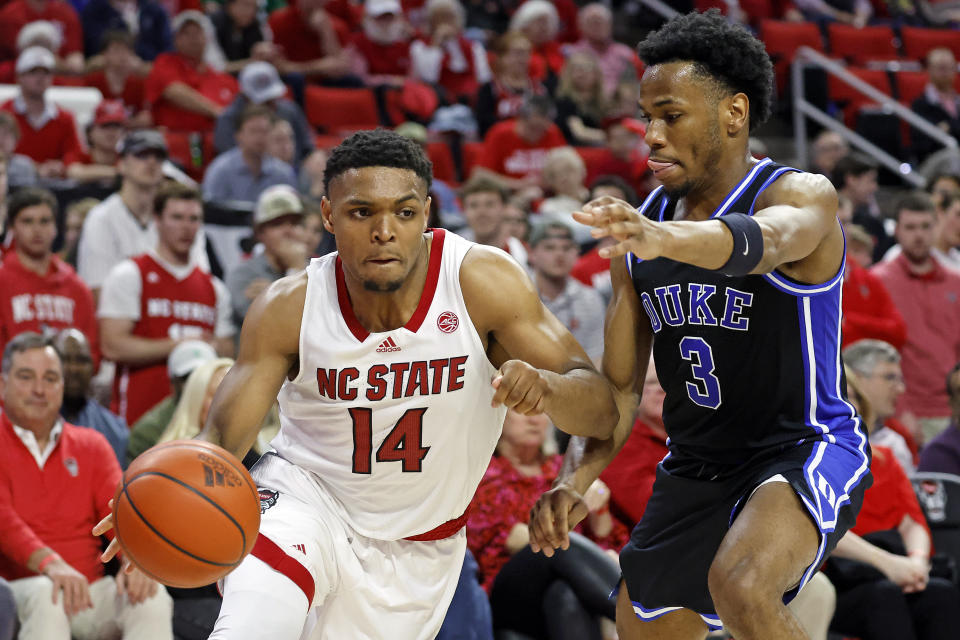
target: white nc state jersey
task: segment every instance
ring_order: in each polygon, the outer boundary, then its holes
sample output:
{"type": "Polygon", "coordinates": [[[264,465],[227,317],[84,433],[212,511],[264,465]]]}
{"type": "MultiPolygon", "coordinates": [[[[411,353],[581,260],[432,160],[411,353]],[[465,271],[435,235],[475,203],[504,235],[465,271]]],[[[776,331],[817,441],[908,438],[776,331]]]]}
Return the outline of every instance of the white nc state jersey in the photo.
{"type": "Polygon", "coordinates": [[[433,230],[427,278],[417,309],[405,326],[381,333],[370,333],[358,322],[350,303],[338,255],[332,254],[312,260],[307,269],[308,283],[300,334],[300,366],[298,378],[284,383],[279,395],[281,429],[272,444],[281,456],[314,474],[341,506],[344,518],[361,535],[390,541],[424,533],[464,513],[487,467],[500,434],[506,409],[490,407],[494,391],[490,384],[496,369],[491,365],[464,302],[459,279],[460,264],[473,243],[441,230],[433,230]]]}

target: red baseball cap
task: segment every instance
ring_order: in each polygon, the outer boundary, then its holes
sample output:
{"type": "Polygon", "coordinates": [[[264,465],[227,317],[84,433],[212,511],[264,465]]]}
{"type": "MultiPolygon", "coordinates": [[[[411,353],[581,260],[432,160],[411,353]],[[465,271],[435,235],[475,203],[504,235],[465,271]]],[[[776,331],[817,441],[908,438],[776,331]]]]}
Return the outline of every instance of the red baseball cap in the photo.
{"type": "Polygon", "coordinates": [[[114,124],[125,124],[128,119],[128,113],[126,108],[122,102],[118,100],[103,100],[97,107],[94,114],[93,124],[97,125],[114,124]]]}

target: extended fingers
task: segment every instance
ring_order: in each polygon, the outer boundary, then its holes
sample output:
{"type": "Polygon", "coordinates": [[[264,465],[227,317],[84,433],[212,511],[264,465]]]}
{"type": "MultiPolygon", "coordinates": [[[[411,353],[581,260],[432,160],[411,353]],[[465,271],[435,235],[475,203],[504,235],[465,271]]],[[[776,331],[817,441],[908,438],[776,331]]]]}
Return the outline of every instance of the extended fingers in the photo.
{"type": "Polygon", "coordinates": [[[106,563],[110,561],[118,552],[120,548],[119,538],[114,538],[109,544],[107,548],[100,557],[101,562],[106,563]]]}

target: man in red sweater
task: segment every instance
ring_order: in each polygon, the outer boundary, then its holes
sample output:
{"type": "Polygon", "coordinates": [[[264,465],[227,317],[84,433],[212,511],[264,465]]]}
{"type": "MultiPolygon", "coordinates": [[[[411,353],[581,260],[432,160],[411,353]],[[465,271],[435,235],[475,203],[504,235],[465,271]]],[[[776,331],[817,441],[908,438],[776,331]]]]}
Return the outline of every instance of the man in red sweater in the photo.
{"type": "Polygon", "coordinates": [[[70,3],[62,0],[12,0],[0,9],[0,57],[7,58],[15,57],[17,37],[21,29],[29,23],[41,20],[51,22],[62,36],[62,43],[58,51],[52,52],[63,61],[64,70],[76,74],[83,70],[84,62],[82,47],[82,27],[76,11],[70,3]]]}
{"type": "Polygon", "coordinates": [[[18,96],[4,103],[0,108],[13,113],[19,125],[21,135],[15,151],[31,158],[37,165],[38,174],[45,178],[60,178],[65,176],[65,166],[62,159],[68,154],[79,152],[82,148],[74,118],[68,111],[62,110],[46,97],[46,93],[51,84],[55,62],[53,54],[41,47],[29,47],[21,53],[17,60],[15,70],[20,91],[18,96]]]}
{"type": "Polygon", "coordinates": [[[945,267],[932,255],[936,216],[932,202],[925,193],[907,195],[896,207],[896,238],[903,252],[897,258],[874,266],[871,271],[882,280],[907,324],[907,340],[901,352],[906,391],[897,406],[898,415],[912,414],[919,420],[921,443],[931,440],[948,427],[951,413],[944,382],[947,373],[960,358],[960,274],[945,267]]]}
{"type": "Polygon", "coordinates": [[[62,361],[54,348],[39,334],[28,332],[15,337],[5,348],[0,371],[0,393],[5,409],[0,419],[0,576],[9,582],[17,604],[21,640],[64,640],[121,636],[134,640],[172,640],[172,602],[167,592],[137,569],[106,577],[100,560],[101,541],[90,533],[93,526],[108,513],[107,505],[121,477],[121,469],[106,439],[98,432],[64,423],[59,416],[64,390],[62,361]]]}
{"type": "Polygon", "coordinates": [[[200,11],[189,10],[181,13],[173,19],[174,51],[157,55],[145,85],[145,99],[151,106],[155,126],[177,131],[199,132],[212,131],[215,120],[233,99],[238,90],[237,82],[233,77],[210,68],[203,59],[208,40],[203,27],[207,19],[200,11]]]}
{"type": "Polygon", "coordinates": [[[15,336],[25,331],[44,332],[74,327],[82,331],[91,345],[95,360],[97,356],[97,328],[92,293],[72,268],[53,253],[52,248],[57,233],[56,222],[57,203],[54,195],[45,189],[26,188],[18,191],[10,199],[8,207],[8,228],[12,231],[13,250],[6,252],[0,266],[0,350],[15,336]]]}

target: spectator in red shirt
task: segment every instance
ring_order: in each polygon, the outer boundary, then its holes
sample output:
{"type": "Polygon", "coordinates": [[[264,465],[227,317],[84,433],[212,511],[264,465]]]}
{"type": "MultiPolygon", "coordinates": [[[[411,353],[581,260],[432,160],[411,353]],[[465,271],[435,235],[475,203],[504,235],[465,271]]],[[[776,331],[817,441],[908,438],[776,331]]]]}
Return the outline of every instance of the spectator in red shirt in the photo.
{"type": "Polygon", "coordinates": [[[562,459],[560,455],[544,453],[544,448],[551,425],[545,414],[526,416],[508,410],[497,450],[468,510],[467,532],[468,546],[478,561],[480,581],[490,594],[495,631],[512,630],[534,638],[599,638],[595,616],[602,616],[613,620],[615,602],[606,597],[618,574],[617,563],[600,549],[617,550],[627,541],[627,528],[610,515],[609,491],[601,481],[595,482],[583,497],[589,512],[583,523],[570,535],[571,548],[558,551],[550,557],[532,551],[529,545],[528,518],[530,509],[541,492],[548,489],[558,473],[562,459]]]}
{"type": "Polygon", "coordinates": [[[128,114],[122,102],[115,100],[102,100],[95,111],[93,120],[87,129],[87,139],[90,150],[71,154],[64,159],[67,169],[67,177],[80,182],[114,181],[118,176],[116,165],[119,160],[118,145],[125,132],[128,114]]]}
{"type": "Polygon", "coordinates": [[[55,62],[53,54],[41,47],[30,47],[19,55],[16,65],[17,79],[20,91],[18,96],[4,103],[0,108],[13,113],[17,120],[21,135],[15,151],[31,158],[37,165],[39,176],[46,178],[65,177],[65,167],[63,158],[82,149],[74,118],[68,111],[62,110],[46,97],[46,93],[51,84],[55,62]]]}
{"type": "Polygon", "coordinates": [[[547,82],[550,87],[556,86],[556,80],[564,64],[564,56],[558,39],[559,29],[559,17],[555,5],[547,0],[526,0],[517,10],[511,19],[510,30],[516,30],[525,34],[531,43],[533,51],[530,62],[530,75],[536,80],[547,82]]]}
{"type": "Polygon", "coordinates": [[[135,127],[149,127],[152,123],[152,117],[146,104],[144,79],[138,72],[140,61],[134,53],[134,37],[125,31],[111,30],[104,33],[102,51],[103,69],[86,75],[85,85],[99,89],[105,99],[120,100],[131,115],[129,125],[135,127]]]}
{"type": "Polygon", "coordinates": [[[645,127],[636,119],[628,117],[615,117],[604,121],[606,140],[605,152],[590,158],[587,181],[591,182],[601,175],[615,175],[624,179],[637,193],[640,197],[644,197],[648,191],[647,184],[649,173],[647,164],[648,150],[643,141],[645,127]]]}
{"type": "Polygon", "coordinates": [[[343,21],[327,12],[324,8],[329,0],[295,0],[292,4],[271,13],[268,22],[276,43],[281,47],[281,60],[276,64],[281,73],[296,73],[317,79],[326,84],[337,84],[342,80],[349,84],[350,60],[343,46],[349,40],[349,30],[343,21]]]}
{"type": "Polygon", "coordinates": [[[7,226],[12,232],[14,248],[6,253],[0,267],[0,349],[15,336],[25,331],[47,332],[72,327],[80,329],[86,336],[92,347],[95,357],[97,350],[97,329],[92,295],[89,289],[72,268],[55,255],[52,250],[57,233],[56,223],[57,203],[53,194],[44,189],[26,188],[18,191],[10,199],[7,226]]]}
{"type": "Polygon", "coordinates": [[[510,189],[520,190],[532,187],[538,192],[543,183],[541,174],[549,149],[566,145],[563,135],[554,123],[555,109],[549,98],[544,96],[529,96],[515,119],[499,122],[490,129],[485,137],[482,152],[472,175],[485,175],[501,181],[510,189]]]}
{"type": "Polygon", "coordinates": [[[847,238],[848,248],[844,273],[842,302],[843,310],[842,338],[844,347],[866,338],[881,340],[891,345],[899,351],[906,341],[907,326],[904,320],[883,283],[877,276],[867,270],[858,260],[851,249],[851,236],[858,232],[851,233],[853,208],[851,200],[840,195],[837,214],[847,238]]]}
{"type": "Polygon", "coordinates": [[[178,131],[201,132],[212,131],[215,120],[234,97],[238,90],[236,81],[233,77],[210,68],[204,60],[207,38],[204,28],[206,17],[198,11],[187,10],[181,13],[173,20],[174,34],[174,51],[158,55],[146,83],[146,100],[151,106],[156,126],[178,131]]]}
{"type": "Polygon", "coordinates": [[[874,266],[871,271],[882,280],[907,324],[907,339],[902,351],[906,391],[898,407],[898,414],[910,413],[920,421],[922,443],[931,440],[949,425],[950,409],[943,381],[946,374],[960,358],[960,274],[943,266],[932,254],[936,216],[932,202],[925,193],[907,195],[897,205],[895,235],[903,252],[897,258],[874,266]]]}
{"type": "Polygon", "coordinates": [[[172,601],[166,591],[136,568],[106,577],[100,559],[102,541],[90,533],[94,525],[109,512],[108,504],[122,476],[120,467],[106,439],[97,431],[65,423],[59,416],[64,392],[63,367],[59,354],[43,336],[28,332],[11,341],[4,351],[0,389],[5,410],[0,419],[0,577],[8,580],[15,597],[21,626],[19,638],[51,640],[120,636],[148,640],[172,640],[172,601]]]}
{"type": "Polygon", "coordinates": [[[411,45],[410,52],[414,74],[421,80],[438,87],[447,103],[460,102],[471,105],[476,104],[479,87],[491,80],[491,72],[485,48],[481,43],[467,39],[464,34],[464,9],[459,0],[430,0],[426,5],[427,26],[424,38],[416,41],[411,45]]]}
{"type": "Polygon", "coordinates": [[[349,51],[352,59],[352,68],[367,86],[402,86],[411,69],[410,45],[413,31],[403,14],[399,0],[368,0],[364,4],[365,15],[362,24],[362,29],[352,34],[349,51]]]}
{"type": "Polygon", "coordinates": [[[0,11],[0,57],[11,58],[16,56],[15,44],[20,30],[29,23],[42,20],[49,21],[56,25],[63,38],[61,45],[54,53],[64,61],[66,69],[73,73],[82,73],[84,62],[82,50],[83,46],[81,25],[76,10],[68,3],[61,0],[11,0],[0,11]]]}

